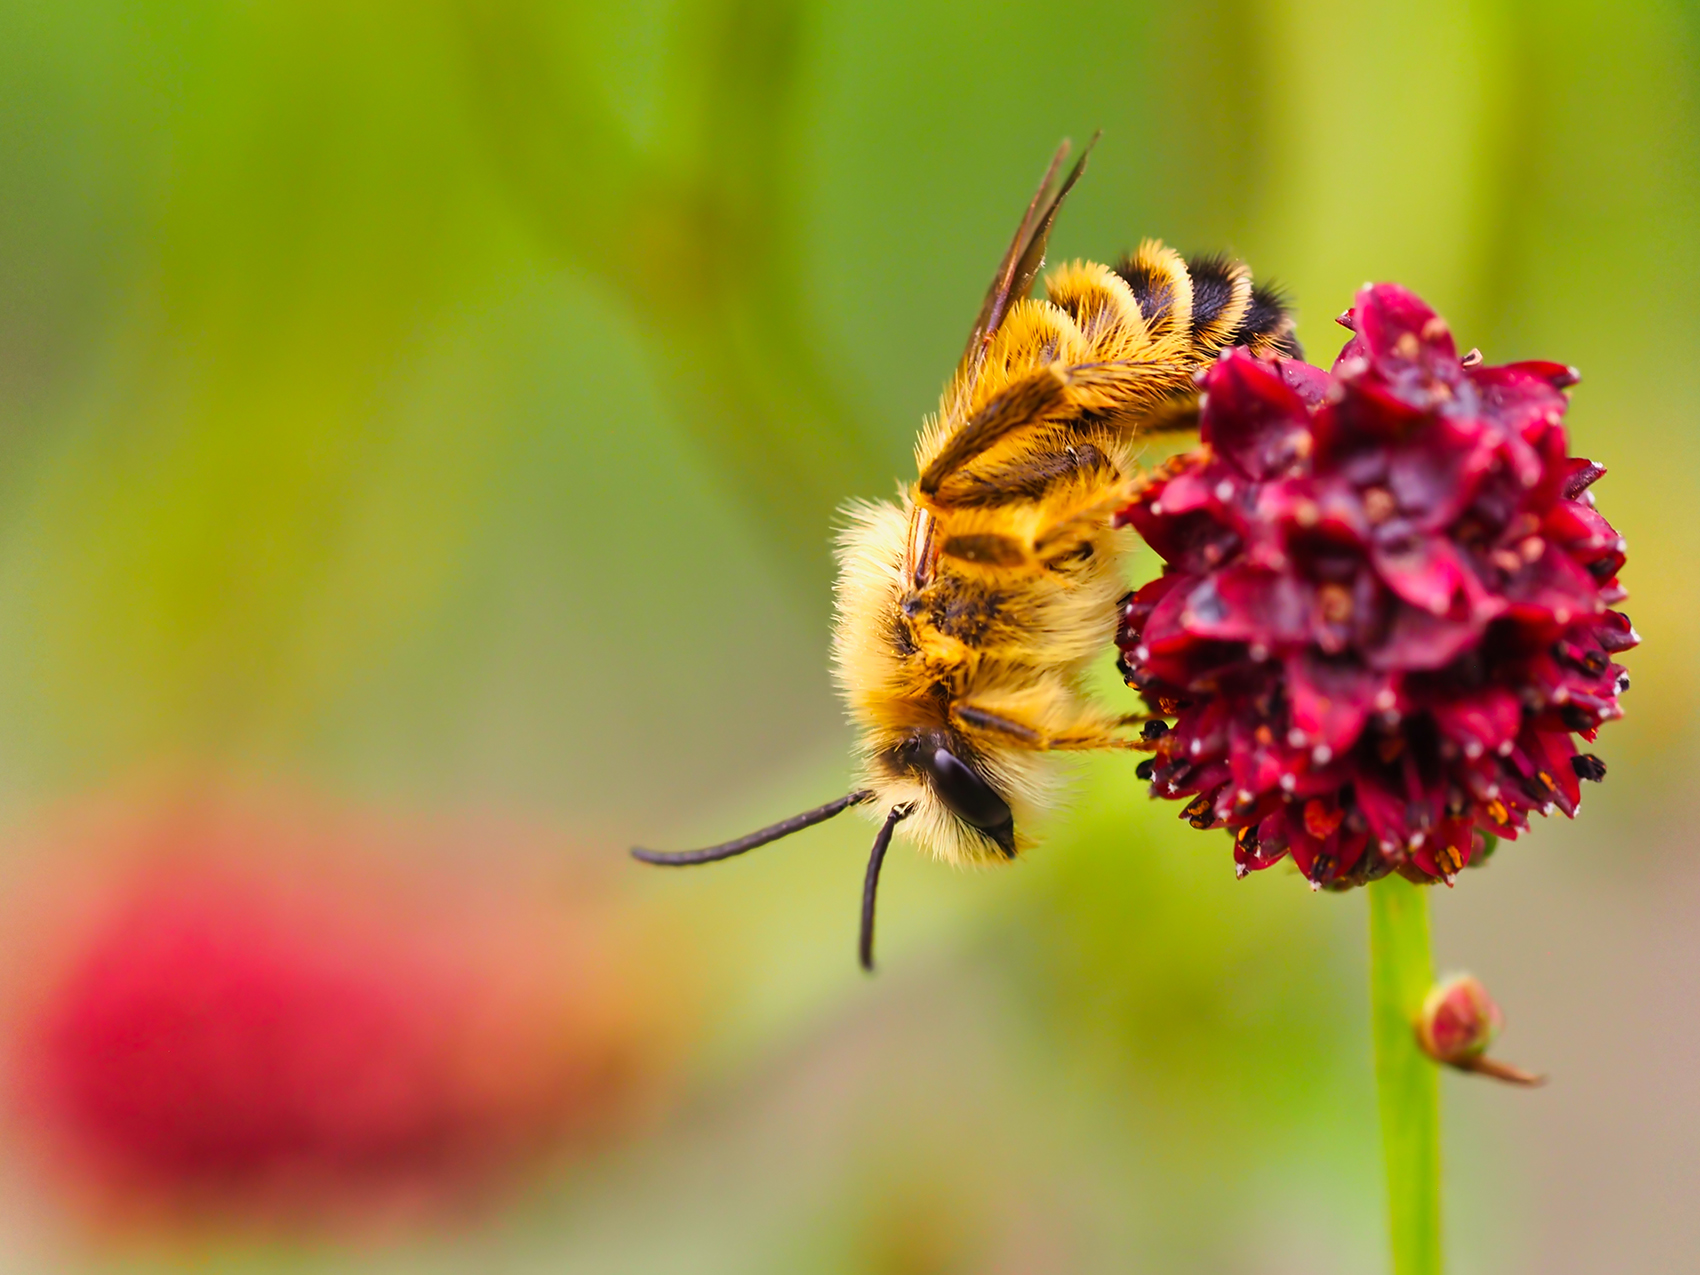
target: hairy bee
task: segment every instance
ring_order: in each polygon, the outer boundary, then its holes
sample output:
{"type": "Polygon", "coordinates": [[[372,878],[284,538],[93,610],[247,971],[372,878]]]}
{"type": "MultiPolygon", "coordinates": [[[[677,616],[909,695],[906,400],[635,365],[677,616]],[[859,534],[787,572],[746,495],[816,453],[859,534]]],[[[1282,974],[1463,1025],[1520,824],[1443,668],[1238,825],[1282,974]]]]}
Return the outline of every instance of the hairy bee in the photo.
{"type": "Polygon", "coordinates": [[[861,786],[844,797],[731,842],[688,853],[632,852],[646,862],[681,866],[733,857],[860,805],[880,822],[865,877],[860,962],[871,970],[874,902],[883,859],[897,828],[938,857],[957,864],[1009,861],[1029,842],[1017,827],[1045,804],[1054,783],[1048,753],[1150,745],[1127,731],[1146,719],[1107,713],[1084,695],[1083,676],[1111,645],[1125,581],[1122,534],[1112,523],[1137,490],[1130,446],[1136,435],[1196,424],[1196,374],[1230,344],[1297,357],[1292,318],[1279,292],[1253,283],[1248,268],[1221,255],[1188,260],[1151,240],[1115,267],[1073,262],[1047,275],[1044,301],[1029,297],[1057,211],[1085,168],[1085,153],[1063,177],[1070,143],[1062,143],[991,284],[960,364],[916,444],[917,477],[900,502],[852,503],[839,543],[833,652],[837,681],[860,737],[861,786]]]}

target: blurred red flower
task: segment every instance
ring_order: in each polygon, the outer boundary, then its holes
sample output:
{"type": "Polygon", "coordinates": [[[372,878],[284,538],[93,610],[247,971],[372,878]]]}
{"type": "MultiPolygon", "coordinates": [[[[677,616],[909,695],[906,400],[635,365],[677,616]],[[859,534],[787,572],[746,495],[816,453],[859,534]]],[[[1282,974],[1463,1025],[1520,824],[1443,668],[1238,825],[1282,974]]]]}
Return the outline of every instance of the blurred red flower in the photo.
{"type": "Polygon", "coordinates": [[[1421,300],[1394,284],[1364,288],[1345,324],[1355,332],[1330,371],[1231,349],[1207,373],[1199,450],[1162,470],[1123,515],[1165,560],[1165,573],[1126,600],[1119,641],[1124,676],[1174,728],[1150,727],[1156,755],[1140,767],[1158,797],[1183,798],[1193,825],[1231,829],[1241,874],[1291,856],[1315,886],[1349,886],[1397,869],[1416,880],[1448,880],[1483,854],[1486,833],[1514,839],[1534,813],[1576,813],[1580,780],[1604,777],[1604,763],[1574,747],[1616,716],[1629,678],[1613,657],[1639,640],[1616,605],[1625,544],[1595,508],[1588,488],[1605,470],[1568,454],[1563,419],[1575,370],[1550,362],[1481,367],[1479,355],[1459,356],[1445,323],[1421,300]]]}
{"type": "Polygon", "coordinates": [[[455,873],[439,837],[310,808],[218,798],[140,804],[61,837],[50,849],[92,868],[77,878],[76,899],[40,912],[30,964],[43,966],[21,1022],[18,1080],[27,1115],[101,1205],[205,1214],[362,1219],[474,1200],[549,1152],[588,1146],[626,1127],[641,1110],[666,1054],[663,1007],[628,975],[631,953],[604,895],[540,889],[517,874],[496,833],[475,877],[455,873]]]}

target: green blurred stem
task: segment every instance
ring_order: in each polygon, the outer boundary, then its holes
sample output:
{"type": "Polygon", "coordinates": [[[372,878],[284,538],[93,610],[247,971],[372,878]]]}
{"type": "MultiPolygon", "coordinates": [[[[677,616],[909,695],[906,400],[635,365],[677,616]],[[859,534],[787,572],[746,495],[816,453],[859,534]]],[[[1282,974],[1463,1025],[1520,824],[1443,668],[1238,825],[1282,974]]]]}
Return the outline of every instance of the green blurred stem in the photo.
{"type": "Polygon", "coordinates": [[[1377,1087],[1389,1202],[1390,1231],[1395,1275],[1437,1275],[1441,1270],[1438,1068],[1417,1048],[1414,1025],[1433,978],[1426,889],[1393,874],[1369,886],[1372,1014],[1377,1087]]]}

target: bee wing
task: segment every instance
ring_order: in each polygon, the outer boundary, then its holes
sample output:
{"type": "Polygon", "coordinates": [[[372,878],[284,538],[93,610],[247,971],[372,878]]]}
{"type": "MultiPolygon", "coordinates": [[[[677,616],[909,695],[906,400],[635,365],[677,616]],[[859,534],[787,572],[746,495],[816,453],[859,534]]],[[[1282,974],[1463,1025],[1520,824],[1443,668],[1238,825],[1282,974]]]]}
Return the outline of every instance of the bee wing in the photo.
{"type": "Polygon", "coordinates": [[[1095,133],[1065,177],[1058,181],[1058,175],[1073,146],[1066,138],[1057,150],[1038,189],[1029,206],[989,288],[963,356],[962,373],[970,376],[1009,310],[1012,300],[1027,296],[1043,263],[1050,228],[1063,201],[1084,170],[1088,157],[1100,134],[1095,133]]]}

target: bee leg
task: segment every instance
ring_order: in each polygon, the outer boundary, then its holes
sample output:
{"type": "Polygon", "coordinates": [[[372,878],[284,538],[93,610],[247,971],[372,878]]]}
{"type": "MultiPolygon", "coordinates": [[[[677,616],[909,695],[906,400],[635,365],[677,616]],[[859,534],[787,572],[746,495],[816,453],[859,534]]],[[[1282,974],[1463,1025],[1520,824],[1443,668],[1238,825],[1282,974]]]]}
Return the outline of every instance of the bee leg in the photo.
{"type": "Polygon", "coordinates": [[[926,500],[948,505],[948,494],[941,490],[951,476],[1002,441],[1021,432],[1047,428],[1085,412],[1126,413],[1128,399],[1150,375],[1184,375],[1184,365],[1169,359],[1122,360],[1066,367],[1045,365],[1010,384],[1001,395],[981,407],[955,432],[922,471],[916,488],[926,500]]]}
{"type": "Polygon", "coordinates": [[[1068,381],[1053,367],[1045,366],[1011,384],[1000,396],[986,404],[957,431],[921,473],[917,488],[926,498],[936,496],[943,481],[1013,432],[1043,426],[1066,412],[1070,403],[1068,381]]]}
{"type": "Polygon", "coordinates": [[[1150,751],[1150,745],[1138,739],[1130,739],[1113,734],[1109,729],[1097,728],[1082,732],[1061,734],[1053,737],[1049,748],[1059,751],[1090,751],[1101,750],[1150,751]]]}
{"type": "Polygon", "coordinates": [[[1104,749],[1147,750],[1150,746],[1141,740],[1123,738],[1113,733],[1116,723],[1088,721],[1062,731],[1049,731],[1006,710],[993,711],[968,703],[958,703],[951,712],[953,722],[969,731],[996,734],[1008,742],[1033,751],[1080,751],[1104,749]]]}
{"type": "Polygon", "coordinates": [[[1176,395],[1163,401],[1148,415],[1139,420],[1137,431],[1141,436],[1195,433],[1199,429],[1200,417],[1200,400],[1196,391],[1176,395]]]}
{"type": "Polygon", "coordinates": [[[963,534],[944,538],[939,545],[939,552],[941,556],[992,568],[1011,569],[1035,567],[1027,547],[1018,539],[1005,535],[987,532],[963,534]]]}
{"type": "Polygon", "coordinates": [[[1042,751],[1048,749],[1048,734],[1037,727],[1026,723],[1007,713],[990,711],[967,703],[958,703],[951,709],[951,717],[955,723],[973,730],[993,733],[1032,749],[1042,751]]]}
{"type": "Polygon", "coordinates": [[[1067,557],[1109,525],[1116,512],[1133,502],[1136,487],[1132,481],[1123,480],[1091,492],[1073,504],[1059,511],[1034,537],[1033,553],[1039,560],[1048,564],[1067,557]]]}
{"type": "Polygon", "coordinates": [[[1144,727],[1153,722],[1162,722],[1167,729],[1167,717],[1163,714],[1155,712],[1143,712],[1120,715],[1114,721],[1114,725],[1118,727],[1130,727],[1139,726],[1144,727]]]}

